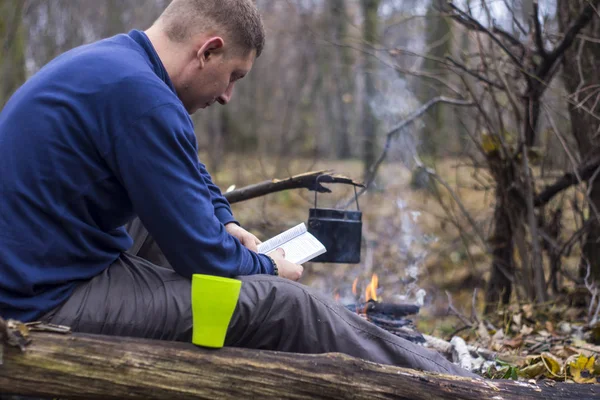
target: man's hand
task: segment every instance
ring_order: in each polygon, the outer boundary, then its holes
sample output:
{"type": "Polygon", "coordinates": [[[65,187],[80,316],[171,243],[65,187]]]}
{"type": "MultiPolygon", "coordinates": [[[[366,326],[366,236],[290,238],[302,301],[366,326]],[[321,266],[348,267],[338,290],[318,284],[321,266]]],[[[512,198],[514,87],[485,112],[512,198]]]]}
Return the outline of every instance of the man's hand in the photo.
{"type": "Polygon", "coordinates": [[[278,268],[279,276],[293,281],[298,281],[303,273],[303,269],[302,265],[295,264],[289,261],[285,260],[285,253],[283,249],[280,248],[268,254],[275,262],[278,268]]]}
{"type": "Polygon", "coordinates": [[[236,224],[234,223],[230,223],[226,225],[225,224],[225,228],[228,233],[239,240],[245,247],[252,251],[257,252],[257,245],[262,243],[256,236],[250,233],[236,224]]]}

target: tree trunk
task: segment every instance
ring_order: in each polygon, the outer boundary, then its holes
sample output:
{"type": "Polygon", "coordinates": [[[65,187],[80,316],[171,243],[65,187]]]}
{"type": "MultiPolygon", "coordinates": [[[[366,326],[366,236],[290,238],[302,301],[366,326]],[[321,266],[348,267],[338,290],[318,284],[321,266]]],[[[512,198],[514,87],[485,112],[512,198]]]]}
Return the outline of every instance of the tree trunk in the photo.
{"type": "MultiPolygon", "coordinates": [[[[600,153],[600,146],[596,137],[600,131],[600,123],[597,102],[600,95],[596,92],[600,81],[600,43],[579,39],[566,51],[562,60],[565,85],[572,98],[573,102],[569,105],[569,111],[572,129],[582,161],[586,162],[600,153]]],[[[600,281],[600,225],[593,209],[600,210],[600,178],[596,177],[588,182],[591,202],[589,216],[590,228],[587,233],[580,266],[580,275],[584,278],[589,263],[593,277],[596,282],[600,281]]],[[[560,31],[564,33],[582,11],[590,3],[586,0],[558,0],[558,11],[560,31]]],[[[600,19],[597,15],[591,21],[581,32],[582,36],[600,38],[600,19]]]]}
{"type": "Polygon", "coordinates": [[[347,0],[330,0],[330,15],[333,26],[333,42],[337,44],[334,48],[334,59],[333,70],[337,79],[333,79],[335,90],[336,103],[338,110],[338,117],[335,128],[335,152],[338,159],[346,159],[351,157],[350,138],[350,130],[351,104],[353,103],[354,89],[354,78],[352,75],[352,67],[353,61],[351,49],[343,45],[346,39],[349,21],[347,13],[347,0]]]}
{"type": "MultiPolygon", "coordinates": [[[[430,4],[425,21],[427,25],[425,35],[427,54],[432,58],[424,58],[422,70],[441,79],[447,79],[448,72],[439,65],[438,59],[443,59],[451,53],[452,26],[447,18],[442,15],[447,0],[433,0],[430,4]]],[[[458,126],[458,122],[455,118],[456,113],[453,108],[440,104],[429,116],[425,117],[425,125],[419,134],[422,142],[420,146],[422,154],[436,157],[440,149],[449,152],[453,151],[452,144],[457,134],[453,130],[458,126]]],[[[417,92],[419,99],[423,102],[434,97],[447,94],[446,88],[436,81],[428,79],[420,81],[420,86],[417,92]]]]}
{"type": "Polygon", "coordinates": [[[12,94],[25,80],[26,76],[25,61],[26,38],[23,23],[24,1],[0,0],[0,98],[0,110],[12,94]]]}
{"type": "Polygon", "coordinates": [[[66,335],[43,333],[32,333],[33,340],[24,353],[13,347],[5,348],[3,364],[0,368],[0,392],[17,395],[88,399],[223,399],[227,398],[296,399],[338,399],[342,398],[365,399],[471,399],[494,398],[510,399],[593,398],[596,392],[594,385],[544,384],[529,384],[511,381],[488,381],[419,372],[412,370],[368,362],[340,354],[309,355],[231,348],[208,350],[185,343],[80,334],[66,335]]]}
{"type": "MultiPolygon", "coordinates": [[[[366,88],[365,93],[362,128],[364,137],[363,150],[364,176],[368,178],[370,169],[374,164],[376,159],[377,139],[377,134],[378,126],[377,119],[372,110],[371,103],[376,94],[376,85],[378,66],[378,61],[372,56],[366,54],[364,62],[365,84],[366,88]]],[[[363,40],[368,44],[375,45],[379,42],[378,38],[379,20],[378,12],[380,0],[361,0],[364,18],[363,31],[363,40]]]]}
{"type": "Polygon", "coordinates": [[[512,281],[515,269],[513,256],[514,250],[513,237],[510,218],[507,212],[507,201],[503,198],[501,189],[497,189],[496,202],[494,216],[494,232],[490,244],[493,250],[493,257],[491,273],[487,284],[485,300],[485,314],[493,312],[499,304],[504,305],[509,304],[512,292],[512,281]]]}
{"type": "Polygon", "coordinates": [[[120,0],[105,0],[106,22],[104,26],[103,35],[105,37],[110,37],[117,34],[122,33],[126,30],[125,24],[123,22],[122,17],[124,9],[124,3],[120,0]]]}

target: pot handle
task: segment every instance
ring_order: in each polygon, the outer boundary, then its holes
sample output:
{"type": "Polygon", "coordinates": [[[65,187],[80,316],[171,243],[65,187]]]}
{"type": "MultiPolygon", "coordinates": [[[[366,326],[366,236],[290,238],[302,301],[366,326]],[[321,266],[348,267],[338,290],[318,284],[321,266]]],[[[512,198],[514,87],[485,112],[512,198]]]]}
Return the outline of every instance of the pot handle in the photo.
{"type": "MultiPolygon", "coordinates": [[[[357,208],[357,211],[360,211],[360,209],[358,201],[358,197],[356,187],[357,186],[353,185],[354,193],[355,200],[357,208]]],[[[318,191],[316,189],[315,192],[315,202],[314,208],[317,209],[317,195],[318,191]]],[[[327,176],[325,175],[319,175],[316,179],[316,182],[318,185],[320,178],[327,176]]]]}

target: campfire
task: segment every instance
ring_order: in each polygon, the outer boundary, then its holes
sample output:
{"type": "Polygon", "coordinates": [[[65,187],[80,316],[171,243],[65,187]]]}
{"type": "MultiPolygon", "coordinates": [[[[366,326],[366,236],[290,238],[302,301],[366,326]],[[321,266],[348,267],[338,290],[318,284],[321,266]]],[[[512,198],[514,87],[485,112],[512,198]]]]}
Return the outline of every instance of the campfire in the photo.
{"type": "Polygon", "coordinates": [[[385,303],[378,293],[379,286],[378,285],[379,280],[377,275],[373,274],[371,280],[367,285],[364,294],[364,301],[361,301],[361,297],[358,278],[355,279],[352,286],[352,292],[355,298],[355,303],[346,305],[347,309],[358,314],[362,317],[376,325],[396,335],[417,343],[422,343],[426,341],[421,334],[417,332],[412,321],[405,317],[418,314],[420,307],[413,304],[407,304],[385,303]]]}

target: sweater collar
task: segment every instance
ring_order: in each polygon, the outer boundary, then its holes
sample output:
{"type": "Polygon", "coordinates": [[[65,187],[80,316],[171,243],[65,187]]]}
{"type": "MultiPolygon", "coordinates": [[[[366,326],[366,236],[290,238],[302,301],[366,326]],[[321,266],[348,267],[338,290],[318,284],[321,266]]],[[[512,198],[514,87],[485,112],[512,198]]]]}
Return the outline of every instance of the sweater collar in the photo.
{"type": "Polygon", "coordinates": [[[132,30],[127,34],[139,45],[140,45],[145,52],[154,71],[159,78],[176,94],[175,89],[167,72],[159,56],[153,46],[147,35],[143,32],[139,30],[132,30]]]}

